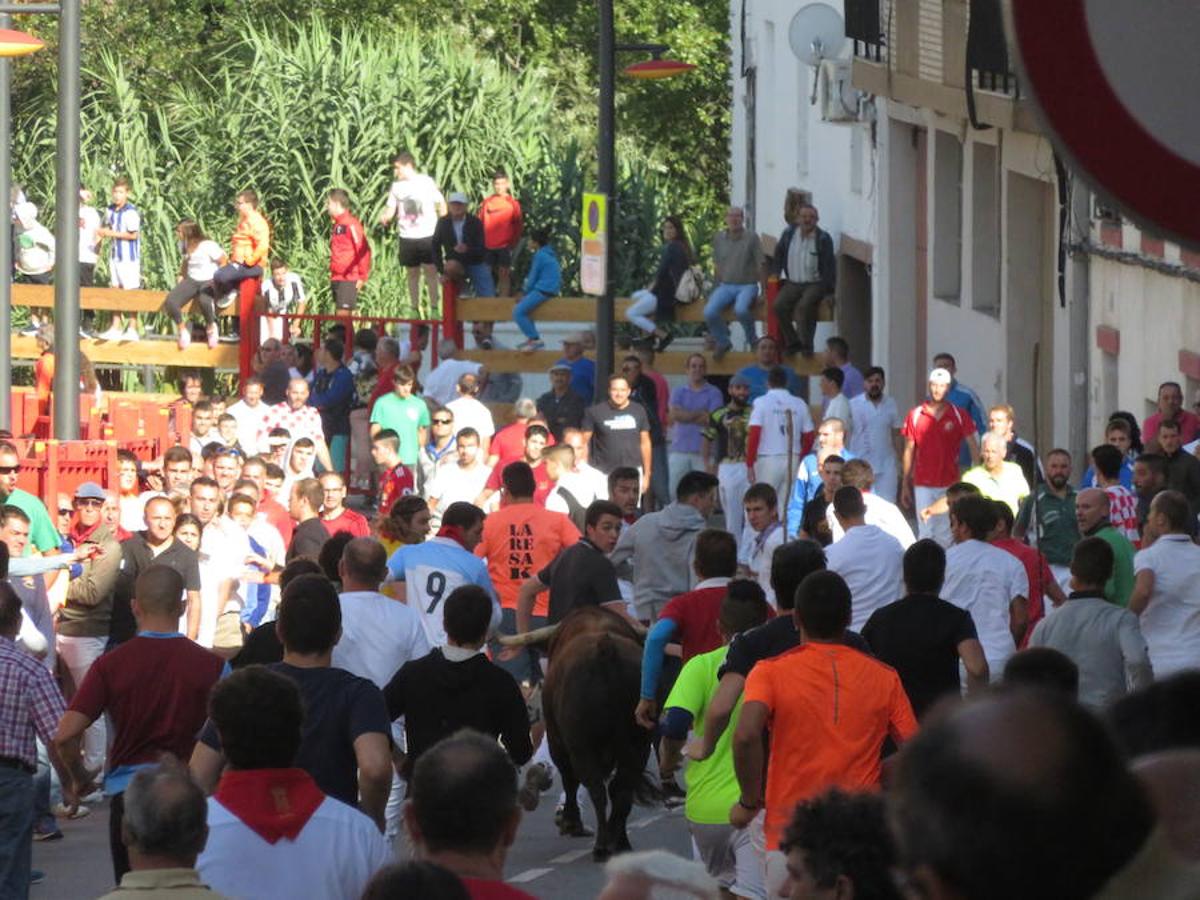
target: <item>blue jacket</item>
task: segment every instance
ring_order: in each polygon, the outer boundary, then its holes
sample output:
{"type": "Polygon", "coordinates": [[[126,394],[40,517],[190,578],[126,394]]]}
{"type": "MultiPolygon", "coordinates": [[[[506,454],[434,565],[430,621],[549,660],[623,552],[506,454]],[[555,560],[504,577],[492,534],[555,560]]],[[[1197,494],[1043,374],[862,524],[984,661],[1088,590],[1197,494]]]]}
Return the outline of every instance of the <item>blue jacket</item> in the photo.
{"type": "Polygon", "coordinates": [[[559,262],[551,246],[542,246],[536,252],[533,257],[531,266],[524,283],[524,292],[527,294],[535,291],[548,296],[558,295],[561,289],[561,270],[559,262]]]}
{"type": "MultiPolygon", "coordinates": [[[[787,540],[794,540],[798,535],[807,503],[814,498],[823,487],[823,482],[820,476],[816,452],[811,452],[801,460],[787,505],[787,540]]],[[[856,458],[854,454],[844,447],[838,454],[844,461],[856,458]]]]}
{"type": "Polygon", "coordinates": [[[340,365],[331,373],[320,367],[314,370],[314,381],[308,404],[319,409],[326,438],[350,433],[349,414],[357,402],[357,393],[353,376],[345,365],[340,365]]]}

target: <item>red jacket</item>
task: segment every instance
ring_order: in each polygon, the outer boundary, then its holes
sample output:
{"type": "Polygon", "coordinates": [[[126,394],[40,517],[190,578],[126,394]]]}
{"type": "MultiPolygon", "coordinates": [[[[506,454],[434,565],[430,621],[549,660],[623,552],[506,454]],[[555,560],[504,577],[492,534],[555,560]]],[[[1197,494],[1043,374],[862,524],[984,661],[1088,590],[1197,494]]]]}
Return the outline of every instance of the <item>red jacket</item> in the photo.
{"type": "Polygon", "coordinates": [[[369,275],[371,263],[371,251],[361,222],[349,212],[344,212],[333,221],[330,245],[330,267],[331,281],[366,281],[369,275]]]}

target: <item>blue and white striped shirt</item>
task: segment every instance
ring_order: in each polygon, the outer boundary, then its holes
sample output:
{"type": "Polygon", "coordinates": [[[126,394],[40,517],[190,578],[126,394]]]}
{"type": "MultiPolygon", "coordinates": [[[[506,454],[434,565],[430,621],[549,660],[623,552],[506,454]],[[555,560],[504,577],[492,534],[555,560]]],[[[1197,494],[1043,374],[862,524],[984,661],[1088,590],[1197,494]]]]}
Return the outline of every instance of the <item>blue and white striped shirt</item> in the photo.
{"type": "Polygon", "coordinates": [[[138,237],[131,239],[112,239],[109,254],[112,261],[131,262],[140,260],[140,214],[134,205],[128,202],[118,209],[113,204],[107,207],[105,217],[105,226],[113,231],[138,233],[138,237]]]}

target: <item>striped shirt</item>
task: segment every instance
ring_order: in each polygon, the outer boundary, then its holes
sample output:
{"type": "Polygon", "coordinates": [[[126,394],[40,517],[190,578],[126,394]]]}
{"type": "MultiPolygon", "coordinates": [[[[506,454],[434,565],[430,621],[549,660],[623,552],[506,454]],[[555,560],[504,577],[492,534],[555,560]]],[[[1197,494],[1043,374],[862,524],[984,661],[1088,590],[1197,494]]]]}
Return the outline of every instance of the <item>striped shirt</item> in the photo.
{"type": "Polygon", "coordinates": [[[18,760],[28,765],[31,770],[37,767],[36,735],[46,744],[50,744],[65,710],[63,698],[52,676],[38,660],[19,649],[11,638],[0,636],[0,756],[18,760]]]}
{"type": "Polygon", "coordinates": [[[110,250],[110,260],[124,262],[140,261],[140,214],[134,205],[128,202],[119,208],[112,204],[107,207],[105,215],[105,226],[111,230],[137,234],[138,236],[132,239],[116,238],[111,239],[110,250]]]}

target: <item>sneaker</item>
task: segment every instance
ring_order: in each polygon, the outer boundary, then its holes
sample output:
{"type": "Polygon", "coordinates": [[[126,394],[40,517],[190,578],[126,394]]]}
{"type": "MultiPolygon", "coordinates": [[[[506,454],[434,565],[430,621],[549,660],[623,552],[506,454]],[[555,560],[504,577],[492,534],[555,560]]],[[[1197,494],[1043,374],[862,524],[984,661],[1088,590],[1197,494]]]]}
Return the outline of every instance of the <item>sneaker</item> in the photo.
{"type": "Polygon", "coordinates": [[[20,336],[35,337],[39,334],[39,328],[33,324],[19,331],[20,336]]]}
{"type": "Polygon", "coordinates": [[[655,347],[655,352],[659,353],[665,350],[674,340],[674,334],[670,332],[667,332],[659,338],[655,347]]]}
{"type": "Polygon", "coordinates": [[[38,842],[59,840],[64,837],[63,832],[55,826],[53,829],[43,828],[39,826],[35,826],[33,833],[33,840],[38,842]]]}
{"type": "Polygon", "coordinates": [[[39,884],[45,881],[46,876],[45,871],[33,869],[30,872],[30,885],[34,885],[39,884]]]}
{"type": "Polygon", "coordinates": [[[517,350],[524,353],[530,353],[544,349],[545,345],[543,341],[539,339],[530,339],[517,346],[517,350]]]}
{"type": "Polygon", "coordinates": [[[732,349],[732,343],[724,343],[714,348],[713,353],[713,357],[714,361],[721,361],[727,353],[732,349]]]}
{"type": "Polygon", "coordinates": [[[123,330],[115,326],[112,326],[97,335],[98,338],[104,340],[120,340],[124,334],[123,330]]]}
{"type": "Polygon", "coordinates": [[[553,783],[553,778],[547,766],[542,763],[536,763],[529,766],[526,770],[523,783],[519,793],[519,801],[522,807],[529,812],[536,811],[541,793],[549,789],[553,783]]]}
{"type": "Polygon", "coordinates": [[[93,805],[103,803],[105,799],[105,795],[103,790],[98,789],[80,799],[82,803],[93,805]]]}
{"type": "Polygon", "coordinates": [[[89,807],[82,805],[78,806],[75,810],[72,810],[60,802],[51,808],[51,812],[56,818],[79,819],[83,818],[89,815],[91,811],[89,807]]]}
{"type": "Polygon", "coordinates": [[[178,348],[181,350],[185,350],[190,344],[192,339],[190,327],[181,327],[181,328],[178,334],[177,341],[178,348]]]}
{"type": "Polygon", "coordinates": [[[206,330],[207,342],[208,349],[214,349],[218,346],[219,340],[219,332],[216,325],[208,325],[206,330]]]}
{"type": "Polygon", "coordinates": [[[123,340],[132,342],[139,341],[141,337],[135,325],[130,324],[123,333],[123,340]]]}

